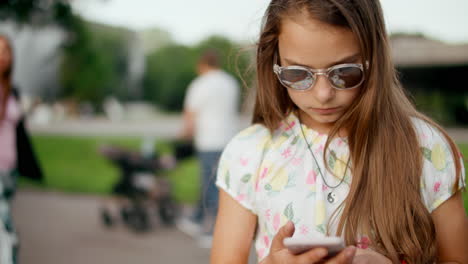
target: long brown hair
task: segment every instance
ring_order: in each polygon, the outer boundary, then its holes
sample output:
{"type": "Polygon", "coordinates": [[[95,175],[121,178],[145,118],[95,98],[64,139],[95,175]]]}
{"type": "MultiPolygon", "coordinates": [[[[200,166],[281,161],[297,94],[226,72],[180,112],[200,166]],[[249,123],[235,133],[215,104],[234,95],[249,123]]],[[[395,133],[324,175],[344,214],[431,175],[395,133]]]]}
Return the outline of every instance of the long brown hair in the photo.
{"type": "Polygon", "coordinates": [[[457,180],[460,176],[461,166],[457,147],[442,128],[425,116],[417,111],[406,95],[397,77],[396,71],[389,52],[389,44],[381,7],[379,1],[371,0],[272,0],[266,12],[257,49],[257,92],[254,110],[253,122],[263,124],[272,131],[277,128],[277,124],[297,108],[289,97],[286,90],[277,80],[272,70],[274,56],[278,51],[278,38],[281,28],[281,19],[300,14],[306,9],[310,17],[331,25],[349,29],[355,34],[360,44],[362,61],[369,61],[369,68],[365,71],[366,78],[357,97],[346,113],[337,121],[331,131],[326,144],[323,158],[325,158],[330,141],[344,128],[349,132],[348,141],[351,157],[353,178],[349,193],[344,203],[341,217],[339,221],[337,235],[344,235],[347,244],[354,244],[359,233],[369,235],[375,249],[395,262],[403,258],[411,263],[432,263],[437,257],[434,225],[429,212],[423,203],[420,191],[423,159],[418,139],[411,118],[418,118],[437,128],[445,136],[451,147],[456,169],[457,180]]]}
{"type": "Polygon", "coordinates": [[[11,45],[8,39],[4,36],[0,35],[0,41],[5,43],[9,53],[10,53],[10,63],[6,70],[2,73],[0,73],[0,88],[4,90],[0,93],[0,120],[1,122],[4,118],[6,113],[6,108],[8,100],[11,90],[11,79],[13,64],[13,53],[11,45]]]}

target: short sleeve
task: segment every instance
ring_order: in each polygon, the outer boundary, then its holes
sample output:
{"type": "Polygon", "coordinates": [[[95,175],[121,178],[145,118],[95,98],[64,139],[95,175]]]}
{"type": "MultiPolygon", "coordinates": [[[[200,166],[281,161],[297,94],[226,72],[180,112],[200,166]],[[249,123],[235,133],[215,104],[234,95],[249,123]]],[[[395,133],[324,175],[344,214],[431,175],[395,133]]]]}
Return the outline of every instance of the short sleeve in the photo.
{"type": "Polygon", "coordinates": [[[199,84],[201,80],[202,79],[198,78],[191,82],[187,90],[186,96],[184,102],[184,107],[185,109],[189,109],[195,111],[203,104],[203,97],[204,95],[202,90],[203,86],[199,84]]]}
{"type": "Polygon", "coordinates": [[[218,167],[216,185],[227,193],[244,207],[256,214],[256,208],[255,204],[259,170],[264,154],[266,144],[271,140],[270,132],[263,125],[254,125],[238,133],[229,143],[224,150],[221,156],[220,162],[218,167]]]}
{"type": "Polygon", "coordinates": [[[455,164],[451,148],[443,134],[439,130],[420,120],[417,120],[417,131],[420,138],[421,149],[423,156],[423,174],[421,180],[421,192],[427,209],[431,212],[434,210],[459,190],[465,187],[465,171],[462,158],[460,153],[456,153],[456,157],[460,159],[461,165],[461,176],[457,179],[455,164]]]}

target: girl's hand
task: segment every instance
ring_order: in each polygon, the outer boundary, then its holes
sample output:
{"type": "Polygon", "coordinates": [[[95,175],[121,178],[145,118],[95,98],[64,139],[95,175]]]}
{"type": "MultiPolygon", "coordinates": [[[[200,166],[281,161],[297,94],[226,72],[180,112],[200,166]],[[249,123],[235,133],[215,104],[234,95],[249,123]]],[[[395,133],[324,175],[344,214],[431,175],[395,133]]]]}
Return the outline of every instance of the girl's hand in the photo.
{"type": "Polygon", "coordinates": [[[364,250],[365,249],[357,249],[356,255],[355,256],[352,262],[352,264],[381,264],[392,264],[391,260],[380,254],[372,250],[368,249],[364,250]]]}
{"type": "Polygon", "coordinates": [[[294,230],[294,224],[291,222],[289,222],[281,228],[277,234],[273,239],[269,255],[260,263],[263,264],[281,264],[285,263],[292,264],[312,264],[316,263],[339,264],[351,264],[356,251],[356,247],[349,247],[342,251],[341,253],[325,262],[324,259],[328,253],[325,248],[318,248],[312,249],[304,253],[298,255],[294,255],[290,253],[288,249],[284,246],[283,242],[284,238],[293,236],[294,230]]]}

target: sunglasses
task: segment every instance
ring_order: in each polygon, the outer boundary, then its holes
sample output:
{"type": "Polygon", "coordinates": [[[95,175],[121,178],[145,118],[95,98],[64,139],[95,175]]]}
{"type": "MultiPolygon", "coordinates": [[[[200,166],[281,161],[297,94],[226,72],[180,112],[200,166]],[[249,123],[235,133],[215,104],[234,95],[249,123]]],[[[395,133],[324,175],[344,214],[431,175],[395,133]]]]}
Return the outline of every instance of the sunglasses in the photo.
{"type": "MultiPolygon", "coordinates": [[[[339,64],[326,69],[316,69],[300,66],[288,66],[282,67],[274,63],[273,70],[281,84],[287,88],[300,91],[305,91],[311,89],[316,82],[319,75],[323,75],[327,77],[332,87],[339,90],[353,89],[361,85],[364,80],[364,66],[361,64],[339,64]]],[[[366,68],[368,68],[368,63],[366,63],[366,68]]]]}

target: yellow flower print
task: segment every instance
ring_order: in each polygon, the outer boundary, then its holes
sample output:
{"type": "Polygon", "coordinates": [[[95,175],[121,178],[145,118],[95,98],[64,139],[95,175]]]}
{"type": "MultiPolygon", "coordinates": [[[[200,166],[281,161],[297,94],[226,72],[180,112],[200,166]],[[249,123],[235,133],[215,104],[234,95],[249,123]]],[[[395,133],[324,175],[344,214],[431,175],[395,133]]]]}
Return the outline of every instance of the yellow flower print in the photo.
{"type": "Polygon", "coordinates": [[[317,202],[316,200],[315,215],[315,225],[320,225],[324,223],[325,221],[325,205],[324,201],[320,200],[318,200],[317,202]]]}
{"type": "Polygon", "coordinates": [[[238,135],[240,137],[247,137],[255,133],[259,128],[258,126],[251,126],[241,131],[238,135]]]}
{"type": "Polygon", "coordinates": [[[347,155],[343,155],[339,157],[338,158],[334,164],[333,172],[336,177],[341,180],[342,176],[343,178],[346,171],[346,164],[348,157],[347,155]]]}
{"type": "Polygon", "coordinates": [[[274,150],[278,150],[288,138],[287,136],[281,135],[279,138],[272,142],[271,148],[274,150]]]}
{"type": "Polygon", "coordinates": [[[270,135],[266,135],[262,137],[257,145],[257,150],[263,150],[271,140],[271,136],[270,135]]]}
{"type": "Polygon", "coordinates": [[[315,192],[316,190],[316,183],[317,175],[318,175],[316,171],[312,170],[307,174],[306,182],[307,186],[308,186],[310,191],[315,192]]]}
{"type": "Polygon", "coordinates": [[[444,202],[444,200],[442,199],[437,199],[437,201],[436,199],[432,205],[433,208],[437,208],[438,206],[444,202]]]}
{"type": "Polygon", "coordinates": [[[269,185],[271,186],[271,190],[275,191],[279,191],[283,189],[288,183],[289,177],[288,179],[288,175],[285,169],[283,168],[281,168],[273,175],[271,181],[270,179],[269,185]]]}
{"type": "Polygon", "coordinates": [[[431,159],[434,166],[437,170],[443,170],[446,166],[446,154],[441,144],[437,143],[433,146],[431,153],[431,159]]]}

